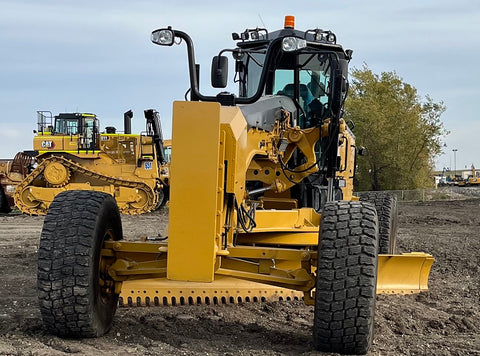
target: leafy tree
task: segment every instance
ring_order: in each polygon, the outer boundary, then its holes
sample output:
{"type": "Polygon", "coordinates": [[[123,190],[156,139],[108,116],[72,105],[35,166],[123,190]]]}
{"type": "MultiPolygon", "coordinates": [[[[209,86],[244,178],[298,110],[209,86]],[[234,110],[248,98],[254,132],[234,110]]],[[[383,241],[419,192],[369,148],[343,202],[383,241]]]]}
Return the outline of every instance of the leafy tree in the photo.
{"type": "Polygon", "coordinates": [[[431,186],[433,182],[431,175],[434,164],[434,158],[441,153],[442,145],[442,138],[448,133],[444,128],[440,118],[446,108],[442,102],[436,103],[428,96],[420,98],[415,88],[401,79],[395,72],[383,72],[379,75],[372,72],[365,64],[362,69],[353,69],[351,76],[351,83],[345,109],[345,120],[352,120],[355,124],[354,132],[357,140],[357,147],[363,146],[367,148],[367,155],[358,158],[357,190],[383,190],[412,189],[431,186]]]}

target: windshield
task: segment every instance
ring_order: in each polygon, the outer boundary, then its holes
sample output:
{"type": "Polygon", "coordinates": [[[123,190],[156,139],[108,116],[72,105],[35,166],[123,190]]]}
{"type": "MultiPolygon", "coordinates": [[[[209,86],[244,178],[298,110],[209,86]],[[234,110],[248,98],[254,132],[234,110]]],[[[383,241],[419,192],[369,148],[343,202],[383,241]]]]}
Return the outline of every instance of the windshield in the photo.
{"type": "Polygon", "coordinates": [[[60,119],[56,119],[55,122],[55,132],[58,133],[68,135],[77,135],[79,130],[78,119],[78,118],[64,118],[60,119]]]}
{"type": "Polygon", "coordinates": [[[244,83],[245,85],[240,85],[240,91],[239,95],[242,97],[249,97],[254,96],[257,91],[259,84],[265,58],[265,52],[261,53],[248,53],[246,57],[245,65],[245,69],[241,78],[240,84],[244,83]]]}
{"type": "Polygon", "coordinates": [[[323,119],[329,114],[328,110],[330,89],[331,66],[329,56],[324,54],[303,54],[298,56],[298,64],[296,68],[288,69],[276,69],[273,81],[273,94],[289,96],[298,102],[301,120],[300,127],[309,127],[315,124],[310,121],[313,113],[323,119]],[[295,86],[298,86],[298,93],[295,92],[295,86]],[[298,76],[298,82],[294,79],[298,76]]]}
{"type": "MultiPolygon", "coordinates": [[[[288,53],[278,50],[271,65],[271,69],[266,76],[266,82],[261,95],[283,95],[291,97],[297,104],[298,113],[298,123],[302,128],[314,126],[331,114],[329,105],[331,69],[331,53],[312,49],[301,53],[288,53]]],[[[265,51],[258,50],[247,52],[242,61],[242,67],[239,73],[239,97],[251,97],[255,95],[260,84],[260,78],[263,70],[265,59],[265,51]]]]}

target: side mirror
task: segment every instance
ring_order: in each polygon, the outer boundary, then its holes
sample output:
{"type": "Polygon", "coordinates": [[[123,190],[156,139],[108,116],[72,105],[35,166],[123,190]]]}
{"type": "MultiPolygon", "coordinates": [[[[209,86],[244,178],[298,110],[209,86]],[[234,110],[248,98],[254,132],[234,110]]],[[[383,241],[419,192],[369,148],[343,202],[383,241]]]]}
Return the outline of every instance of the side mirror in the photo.
{"type": "Polygon", "coordinates": [[[361,156],[366,156],[368,153],[367,149],[364,147],[360,147],[358,150],[358,155],[361,156]]]}
{"type": "Polygon", "coordinates": [[[155,44],[165,46],[171,46],[174,44],[174,40],[175,36],[174,31],[170,28],[166,28],[168,29],[158,29],[152,32],[151,37],[151,41],[155,44]]]}
{"type": "Polygon", "coordinates": [[[338,62],[339,66],[334,72],[333,83],[332,102],[331,107],[333,115],[339,118],[341,115],[344,100],[345,100],[348,84],[348,61],[342,59],[338,62]]]}
{"type": "Polygon", "coordinates": [[[224,88],[227,86],[228,72],[228,58],[225,56],[215,56],[212,61],[211,74],[211,85],[215,88],[224,88]]]}
{"type": "Polygon", "coordinates": [[[341,114],[342,104],[342,88],[343,76],[341,71],[340,70],[336,70],[333,79],[333,86],[332,97],[331,108],[333,116],[337,118],[340,118],[341,114]]]}

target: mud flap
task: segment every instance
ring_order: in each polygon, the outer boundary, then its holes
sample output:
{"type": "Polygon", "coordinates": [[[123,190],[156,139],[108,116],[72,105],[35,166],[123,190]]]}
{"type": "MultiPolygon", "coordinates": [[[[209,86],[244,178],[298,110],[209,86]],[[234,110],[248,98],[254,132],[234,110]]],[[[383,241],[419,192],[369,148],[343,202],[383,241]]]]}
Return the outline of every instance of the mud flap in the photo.
{"type": "Polygon", "coordinates": [[[431,255],[417,252],[412,252],[396,255],[379,255],[378,260],[377,294],[408,294],[417,293],[428,290],[428,279],[431,267],[433,263],[434,259],[431,255]]]}

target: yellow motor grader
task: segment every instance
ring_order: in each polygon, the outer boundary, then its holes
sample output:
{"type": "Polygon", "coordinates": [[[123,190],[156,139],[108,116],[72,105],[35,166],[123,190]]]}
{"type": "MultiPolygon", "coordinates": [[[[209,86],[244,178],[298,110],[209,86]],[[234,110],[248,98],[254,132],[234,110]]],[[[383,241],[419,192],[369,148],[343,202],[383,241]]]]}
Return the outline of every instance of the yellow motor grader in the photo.
{"type": "Polygon", "coordinates": [[[145,110],[146,131],[139,134],[131,134],[131,119],[133,115],[131,110],[124,114],[124,132],[117,132],[115,127],[106,127],[105,132],[99,133],[99,121],[96,115],[87,113],[61,113],[53,118],[50,111],[38,111],[38,130],[33,140],[33,149],[39,153],[36,157],[37,167],[17,186],[14,196],[16,206],[24,213],[44,216],[55,196],[66,190],[89,190],[107,193],[115,197],[120,211],[125,214],[139,214],[151,211],[165,204],[168,197],[168,163],[165,157],[162,132],[158,113],[154,110],[145,110]]]}
{"type": "Polygon", "coordinates": [[[273,32],[258,28],[232,35],[237,47],[223,50],[213,58],[211,76],[213,88],[226,88],[229,51],[234,56],[238,94],[222,92],[215,96],[207,96],[200,93],[192,39],[185,33],[168,27],[152,31],[152,42],[158,45],[170,46],[184,42],[187,48],[190,80],[190,100],[173,103],[173,135],[168,238],[145,237],[140,241],[123,241],[120,214],[112,195],[89,191],[67,191],[56,196],[45,219],[38,255],[38,297],[44,325],[49,332],[65,337],[93,337],[102,335],[110,329],[119,298],[124,305],[167,305],[232,303],[294,298],[301,293],[306,304],[314,305],[313,339],[317,350],[365,354],[372,343],[376,293],[414,293],[426,290],[432,257],[424,253],[395,254],[396,226],[396,199],[380,194],[366,196],[361,200],[351,194],[357,150],[353,133],[342,117],[348,86],[348,65],[352,52],[337,44],[334,32],[317,29],[303,31],[295,30],[292,17],[287,17],[284,29],[273,32]]]}

